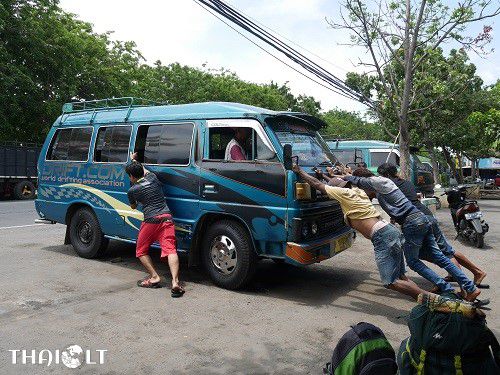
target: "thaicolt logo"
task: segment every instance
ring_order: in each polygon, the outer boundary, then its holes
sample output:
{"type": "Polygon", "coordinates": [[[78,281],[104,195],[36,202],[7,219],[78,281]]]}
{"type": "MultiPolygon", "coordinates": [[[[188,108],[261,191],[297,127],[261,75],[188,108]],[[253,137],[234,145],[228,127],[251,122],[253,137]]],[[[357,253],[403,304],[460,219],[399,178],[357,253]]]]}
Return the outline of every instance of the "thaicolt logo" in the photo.
{"type": "Polygon", "coordinates": [[[34,349],[30,350],[24,349],[12,349],[8,351],[11,353],[11,363],[14,365],[46,365],[44,366],[58,365],[62,364],[69,368],[77,368],[83,365],[102,365],[105,361],[105,353],[108,351],[104,349],[91,350],[89,349],[85,350],[78,345],[71,345],[62,350],[57,349],[55,350],[43,349],[38,351],[34,349]]]}
{"type": "Polygon", "coordinates": [[[433,338],[437,340],[437,339],[441,339],[443,338],[440,334],[439,332],[435,334],[434,333],[433,338]]]}

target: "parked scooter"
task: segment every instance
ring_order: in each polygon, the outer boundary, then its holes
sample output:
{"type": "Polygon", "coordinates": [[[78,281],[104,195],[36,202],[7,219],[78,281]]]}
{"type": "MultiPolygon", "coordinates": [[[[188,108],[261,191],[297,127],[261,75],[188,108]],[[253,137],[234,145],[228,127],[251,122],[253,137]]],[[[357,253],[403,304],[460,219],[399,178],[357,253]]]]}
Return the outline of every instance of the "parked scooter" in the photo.
{"type": "Polygon", "coordinates": [[[452,218],[458,235],[472,242],[476,247],[481,248],[484,246],[484,234],[489,231],[489,226],[484,220],[477,201],[467,200],[466,197],[466,186],[458,186],[445,191],[444,195],[446,194],[452,218]]]}

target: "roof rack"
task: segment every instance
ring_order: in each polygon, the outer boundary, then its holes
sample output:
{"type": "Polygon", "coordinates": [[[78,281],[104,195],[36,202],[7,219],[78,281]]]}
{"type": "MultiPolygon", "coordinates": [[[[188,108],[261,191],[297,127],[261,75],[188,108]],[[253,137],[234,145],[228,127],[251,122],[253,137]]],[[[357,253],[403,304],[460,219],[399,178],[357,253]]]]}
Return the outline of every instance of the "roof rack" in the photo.
{"type": "Polygon", "coordinates": [[[133,108],[147,106],[155,106],[164,104],[166,103],[157,102],[143,98],[133,97],[121,97],[119,98],[111,98],[95,100],[70,102],[64,104],[62,108],[62,112],[60,124],[63,124],[64,120],[68,118],[70,114],[82,112],[92,111],[92,115],[89,123],[93,123],[96,115],[99,111],[104,111],[116,109],[128,109],[124,121],[127,121],[133,108]]]}

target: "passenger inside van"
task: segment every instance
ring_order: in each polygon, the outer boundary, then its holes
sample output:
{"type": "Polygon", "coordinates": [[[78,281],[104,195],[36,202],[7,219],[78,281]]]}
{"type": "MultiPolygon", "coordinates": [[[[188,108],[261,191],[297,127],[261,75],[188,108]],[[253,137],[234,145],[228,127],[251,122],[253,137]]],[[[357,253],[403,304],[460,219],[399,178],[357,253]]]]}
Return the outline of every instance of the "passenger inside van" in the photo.
{"type": "Polygon", "coordinates": [[[250,128],[235,128],[233,137],[227,145],[225,153],[225,160],[230,160],[234,161],[247,160],[245,148],[250,138],[250,128]]]}

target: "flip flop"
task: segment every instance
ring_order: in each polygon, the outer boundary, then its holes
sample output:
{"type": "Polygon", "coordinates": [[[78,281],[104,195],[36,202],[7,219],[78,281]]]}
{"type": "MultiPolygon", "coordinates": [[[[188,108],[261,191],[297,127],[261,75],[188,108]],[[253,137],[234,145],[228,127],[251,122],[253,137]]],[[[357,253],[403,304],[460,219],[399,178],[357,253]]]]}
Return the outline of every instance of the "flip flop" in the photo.
{"type": "Polygon", "coordinates": [[[172,298],[177,298],[182,297],[185,292],[185,290],[181,287],[180,286],[171,289],[171,294],[172,298]]]}
{"type": "Polygon", "coordinates": [[[478,283],[480,284],[475,284],[476,287],[480,289],[490,289],[490,285],[488,284],[478,283]]]}
{"type": "Polygon", "coordinates": [[[149,278],[145,278],[147,279],[139,280],[137,281],[137,285],[138,287],[147,288],[161,288],[161,286],[160,282],[152,283],[149,278]]]}
{"type": "Polygon", "coordinates": [[[479,300],[481,299],[476,299],[472,302],[471,302],[474,307],[479,308],[480,308],[489,304],[490,302],[490,300],[488,299],[479,300]]]}

